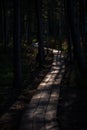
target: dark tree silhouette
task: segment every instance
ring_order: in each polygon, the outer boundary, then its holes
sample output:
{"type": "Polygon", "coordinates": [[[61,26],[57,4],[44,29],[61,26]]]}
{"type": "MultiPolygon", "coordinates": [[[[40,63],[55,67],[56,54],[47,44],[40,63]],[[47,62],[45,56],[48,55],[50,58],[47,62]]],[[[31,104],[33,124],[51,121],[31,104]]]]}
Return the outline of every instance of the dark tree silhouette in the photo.
{"type": "Polygon", "coordinates": [[[7,46],[9,42],[9,24],[8,11],[8,1],[4,0],[2,1],[1,2],[2,8],[2,12],[3,26],[3,38],[4,46],[5,50],[7,50],[7,46]]]}
{"type": "Polygon", "coordinates": [[[38,35],[37,33],[38,39],[38,46],[39,44],[38,49],[38,56],[37,56],[39,63],[39,64],[41,67],[44,61],[44,51],[43,38],[43,27],[42,14],[42,0],[37,0],[35,1],[36,3],[36,11],[37,19],[37,23],[38,35]]]}
{"type": "Polygon", "coordinates": [[[21,87],[21,86],[22,82],[21,84],[22,79],[21,81],[22,76],[21,63],[21,41],[20,37],[21,29],[21,23],[20,25],[21,15],[20,9],[21,7],[20,0],[15,0],[14,3],[14,36],[13,34],[14,42],[13,41],[14,48],[14,52],[13,50],[14,54],[14,86],[17,87],[21,87]]]}
{"type": "Polygon", "coordinates": [[[75,57],[80,71],[83,73],[85,72],[85,68],[84,59],[82,51],[82,49],[80,41],[80,35],[78,26],[76,22],[76,11],[75,13],[76,7],[76,2],[75,4],[76,1],[69,0],[65,1],[67,2],[67,12],[69,23],[68,21],[71,33],[72,43],[73,43],[73,47],[74,59],[75,57]]]}
{"type": "MultiPolygon", "coordinates": [[[[83,43],[84,56],[85,56],[85,64],[87,64],[87,8],[86,7],[87,7],[87,1],[86,0],[80,0],[79,5],[80,6],[80,9],[79,10],[80,10],[80,31],[81,31],[81,39],[82,39],[82,43],[83,43]]],[[[87,69],[87,67],[86,68],[87,69]]],[[[87,66],[87,65],[86,65],[87,66]]]]}

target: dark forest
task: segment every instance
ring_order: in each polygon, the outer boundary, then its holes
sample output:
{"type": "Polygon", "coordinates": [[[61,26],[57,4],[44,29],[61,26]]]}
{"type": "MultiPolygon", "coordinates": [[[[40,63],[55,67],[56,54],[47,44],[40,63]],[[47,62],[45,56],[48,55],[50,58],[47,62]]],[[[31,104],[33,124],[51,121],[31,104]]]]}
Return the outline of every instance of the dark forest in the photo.
{"type": "Polygon", "coordinates": [[[85,0],[0,0],[0,130],[67,130],[78,130],[80,129],[85,130],[86,123],[87,99],[87,1],[85,0]]]}

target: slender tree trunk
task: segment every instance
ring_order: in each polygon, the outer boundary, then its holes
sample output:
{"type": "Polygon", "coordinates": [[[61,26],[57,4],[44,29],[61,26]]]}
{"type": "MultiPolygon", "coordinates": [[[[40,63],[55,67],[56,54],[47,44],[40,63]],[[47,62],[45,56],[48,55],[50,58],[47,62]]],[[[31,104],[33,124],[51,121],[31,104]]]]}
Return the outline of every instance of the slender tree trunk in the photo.
{"type": "Polygon", "coordinates": [[[30,45],[32,42],[32,35],[31,32],[32,34],[32,29],[31,25],[32,21],[32,15],[31,17],[32,11],[32,2],[30,0],[29,3],[28,15],[27,28],[28,30],[27,35],[27,37],[28,35],[27,40],[30,45]]]}
{"type": "Polygon", "coordinates": [[[3,0],[1,4],[2,4],[2,12],[3,26],[3,40],[5,52],[7,50],[7,46],[9,41],[8,40],[8,36],[9,38],[8,33],[9,35],[8,30],[8,25],[9,27],[8,20],[8,1],[4,0],[3,0]]]}
{"type": "Polygon", "coordinates": [[[66,36],[67,40],[68,44],[67,42],[68,48],[68,55],[70,62],[71,64],[73,60],[73,53],[72,46],[71,33],[69,25],[69,22],[67,12],[67,8],[66,1],[64,1],[65,12],[65,16],[66,28],[66,36]]]}
{"type": "Polygon", "coordinates": [[[75,9],[76,11],[76,5],[75,7],[74,2],[77,2],[74,0],[67,0],[67,11],[69,23],[70,31],[71,31],[71,35],[73,46],[74,50],[73,48],[74,53],[74,57],[75,57],[79,68],[82,73],[86,72],[85,71],[85,68],[84,59],[81,46],[80,40],[80,36],[78,26],[76,26],[76,14],[75,9]]]}
{"type": "Polygon", "coordinates": [[[2,4],[2,0],[0,2],[0,42],[3,43],[3,11],[2,4]]]}
{"type": "MultiPolygon", "coordinates": [[[[80,23],[81,27],[81,33],[83,46],[84,53],[85,59],[85,63],[87,64],[87,1],[85,0],[80,0],[80,14],[81,18],[80,16],[81,25],[80,23]]],[[[87,65],[86,65],[86,66],[87,66],[87,65]]]]}
{"type": "Polygon", "coordinates": [[[51,43],[50,47],[53,48],[53,42],[52,44],[53,36],[53,1],[49,0],[49,1],[48,5],[49,3],[48,8],[48,18],[49,32],[49,38],[50,36],[49,41],[51,43]]]}
{"type": "Polygon", "coordinates": [[[44,51],[43,38],[43,28],[42,15],[42,6],[41,8],[42,4],[42,0],[36,0],[36,10],[37,20],[38,34],[38,40],[39,44],[38,49],[38,56],[39,62],[39,66],[43,66],[42,65],[44,61],[44,51]]]}
{"type": "Polygon", "coordinates": [[[20,13],[20,0],[15,0],[14,3],[14,86],[18,88],[20,88],[22,84],[21,83],[22,74],[21,65],[21,44],[20,33],[21,29],[20,20],[21,19],[20,16],[21,16],[20,13]]]}
{"type": "Polygon", "coordinates": [[[62,9],[61,4],[62,6],[61,0],[60,0],[59,9],[59,50],[62,50],[62,9]]]}

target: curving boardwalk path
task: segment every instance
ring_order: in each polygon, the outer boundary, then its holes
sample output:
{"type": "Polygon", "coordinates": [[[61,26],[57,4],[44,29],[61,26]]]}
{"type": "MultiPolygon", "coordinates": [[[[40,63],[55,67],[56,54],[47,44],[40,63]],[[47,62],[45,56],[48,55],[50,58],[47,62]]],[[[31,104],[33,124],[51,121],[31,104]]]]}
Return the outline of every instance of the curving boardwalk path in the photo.
{"type": "Polygon", "coordinates": [[[60,85],[62,78],[63,75],[65,70],[64,59],[63,55],[58,52],[57,50],[53,50],[54,56],[54,58],[51,69],[44,79],[43,80],[39,85],[36,93],[33,97],[30,103],[27,107],[22,117],[20,128],[20,130],[59,130],[58,125],[56,114],[57,114],[58,99],[59,97],[60,85]],[[61,58],[60,59],[60,54],[61,56],[61,58]]]}

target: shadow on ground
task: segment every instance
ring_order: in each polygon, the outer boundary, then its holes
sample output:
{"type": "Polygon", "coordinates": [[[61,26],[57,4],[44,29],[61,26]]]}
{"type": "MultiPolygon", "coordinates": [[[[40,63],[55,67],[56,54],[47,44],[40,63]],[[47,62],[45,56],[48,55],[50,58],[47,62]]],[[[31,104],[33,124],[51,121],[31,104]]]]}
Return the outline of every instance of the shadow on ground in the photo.
{"type": "Polygon", "coordinates": [[[60,95],[59,99],[58,110],[57,114],[60,130],[66,130],[64,129],[71,130],[78,130],[80,129],[85,130],[86,120],[85,121],[86,107],[87,109],[86,105],[86,102],[87,100],[84,99],[87,99],[87,98],[82,98],[85,93],[83,86],[79,86],[76,80],[77,79],[75,70],[75,66],[73,65],[67,65],[66,68],[65,74],[62,81],[61,86],[60,95]],[[84,91],[82,95],[82,92],[81,91],[84,91]]]}
{"type": "MultiPolygon", "coordinates": [[[[33,83],[29,84],[22,89],[21,93],[18,94],[18,96],[15,90],[15,94],[16,98],[15,99],[14,95],[10,94],[12,95],[9,94],[3,96],[7,97],[6,102],[2,103],[5,104],[1,107],[0,108],[0,130],[18,130],[18,127],[20,122],[21,116],[26,107],[27,103],[28,105],[32,97],[35,93],[38,85],[49,71],[49,70],[51,67],[51,66],[53,59],[53,55],[51,55],[51,56],[47,58],[47,60],[46,64],[44,68],[39,70],[39,68],[34,72],[32,73],[35,74],[31,77],[33,77],[32,82],[33,83]],[[8,97],[6,96],[10,96],[10,99],[8,97]],[[13,99],[15,100],[10,100],[12,99],[13,99]]],[[[6,92],[8,93],[8,91],[6,92]]]]}

